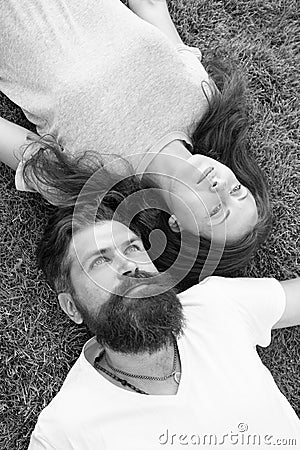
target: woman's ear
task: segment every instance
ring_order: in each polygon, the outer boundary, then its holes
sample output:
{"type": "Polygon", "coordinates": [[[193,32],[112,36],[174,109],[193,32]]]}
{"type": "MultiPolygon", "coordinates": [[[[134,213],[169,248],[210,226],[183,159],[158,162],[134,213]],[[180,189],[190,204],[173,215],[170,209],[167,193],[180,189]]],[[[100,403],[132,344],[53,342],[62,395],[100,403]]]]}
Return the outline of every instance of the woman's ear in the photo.
{"type": "Polygon", "coordinates": [[[68,316],[72,321],[78,324],[80,324],[84,321],[81,315],[76,306],[72,296],[70,293],[60,293],[59,295],[58,293],[58,298],[60,306],[62,309],[68,316]]]}
{"type": "Polygon", "coordinates": [[[177,219],[175,215],[171,215],[168,221],[168,224],[172,232],[179,233],[182,229],[180,223],[177,219]]]}

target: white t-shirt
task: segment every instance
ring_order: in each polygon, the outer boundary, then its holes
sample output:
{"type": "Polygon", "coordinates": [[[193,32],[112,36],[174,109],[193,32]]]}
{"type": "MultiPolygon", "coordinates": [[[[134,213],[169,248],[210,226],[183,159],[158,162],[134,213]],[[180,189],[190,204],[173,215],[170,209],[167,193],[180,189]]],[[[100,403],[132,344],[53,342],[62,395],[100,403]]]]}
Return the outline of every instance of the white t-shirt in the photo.
{"type": "Polygon", "coordinates": [[[143,395],[123,389],[111,383],[94,369],[93,362],[99,351],[98,343],[93,339],[86,344],[81,355],[69,373],[59,393],[41,413],[31,439],[30,450],[152,450],[166,448],[173,449],[190,448],[259,449],[272,448],[278,440],[296,440],[297,445],[289,444],[283,448],[295,449],[300,447],[300,422],[292,408],[275,383],[270,373],[262,363],[256,351],[256,345],[269,346],[271,338],[271,328],[282,316],[285,306],[285,296],[281,285],[274,279],[231,279],[212,277],[180,294],[187,323],[184,333],[178,342],[182,371],[182,378],[176,395],[143,395]],[[244,445],[248,441],[259,445],[244,445]],[[209,438],[214,444],[209,446],[209,438]]]}
{"type": "MultiPolygon", "coordinates": [[[[173,44],[158,28],[144,21],[118,0],[0,0],[0,90],[21,107],[29,120],[35,124],[40,135],[52,134],[66,151],[77,156],[88,150],[99,152],[103,157],[114,154],[128,158],[136,170],[147,151],[163,140],[165,145],[175,139],[181,139],[187,143],[208,106],[207,100],[209,80],[208,75],[201,63],[201,52],[196,48],[173,44]]],[[[26,189],[22,182],[19,168],[16,179],[17,188],[26,189]]]]}

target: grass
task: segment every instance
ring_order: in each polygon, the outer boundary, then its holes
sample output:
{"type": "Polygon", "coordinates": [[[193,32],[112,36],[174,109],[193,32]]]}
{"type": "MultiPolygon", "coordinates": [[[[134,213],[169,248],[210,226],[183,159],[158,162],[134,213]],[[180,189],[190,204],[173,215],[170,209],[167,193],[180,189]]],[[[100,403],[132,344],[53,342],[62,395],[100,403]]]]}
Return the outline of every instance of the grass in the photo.
{"type": "MultiPolygon", "coordinates": [[[[202,49],[204,63],[215,55],[227,58],[246,75],[249,85],[248,94],[251,128],[249,137],[253,151],[269,179],[274,218],[274,223],[272,235],[242,274],[250,276],[270,276],[282,280],[299,274],[299,195],[299,94],[300,90],[299,63],[299,49],[300,23],[296,0],[230,0],[226,1],[208,0],[170,0],[170,10],[182,37],[187,44],[198,46],[202,49]]],[[[82,345],[87,338],[86,330],[73,326],[60,312],[55,297],[36,268],[34,252],[49,213],[46,203],[36,195],[15,192],[14,183],[14,173],[1,164],[0,168],[1,240],[0,287],[1,359],[0,448],[7,450],[22,450],[27,448],[29,437],[39,413],[59,389],[70,367],[79,354],[82,345]]],[[[300,327],[273,332],[272,346],[259,350],[262,359],[271,371],[279,387],[300,416],[300,327]]],[[[20,110],[0,93],[0,115],[24,126],[31,127],[20,110]]]]}

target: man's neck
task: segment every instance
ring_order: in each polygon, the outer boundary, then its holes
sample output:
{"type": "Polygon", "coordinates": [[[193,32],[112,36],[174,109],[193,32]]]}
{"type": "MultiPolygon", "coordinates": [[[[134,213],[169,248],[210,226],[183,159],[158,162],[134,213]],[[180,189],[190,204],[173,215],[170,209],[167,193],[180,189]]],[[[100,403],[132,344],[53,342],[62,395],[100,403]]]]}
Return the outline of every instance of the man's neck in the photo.
{"type": "Polygon", "coordinates": [[[136,354],[126,354],[112,351],[108,348],[105,349],[105,358],[110,366],[128,373],[138,375],[142,375],[162,377],[170,374],[172,370],[174,357],[174,346],[172,342],[171,344],[166,346],[150,355],[148,352],[136,354]]]}
{"type": "Polygon", "coordinates": [[[174,342],[151,354],[147,352],[139,354],[126,354],[112,351],[106,347],[95,367],[103,377],[113,384],[126,390],[132,391],[133,390],[143,394],[158,395],[176,395],[181,373],[181,364],[176,342],[174,342]],[[157,381],[157,377],[163,379],[157,381]]]}

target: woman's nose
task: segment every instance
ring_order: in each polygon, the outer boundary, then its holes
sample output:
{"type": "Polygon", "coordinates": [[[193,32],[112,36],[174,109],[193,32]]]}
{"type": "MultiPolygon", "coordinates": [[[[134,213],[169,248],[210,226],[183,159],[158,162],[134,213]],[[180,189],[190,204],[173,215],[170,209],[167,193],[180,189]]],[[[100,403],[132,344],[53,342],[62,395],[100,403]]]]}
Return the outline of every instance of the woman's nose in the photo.
{"type": "Polygon", "coordinates": [[[210,190],[213,192],[220,192],[224,191],[227,185],[226,181],[222,179],[216,178],[210,181],[210,190]]]}

